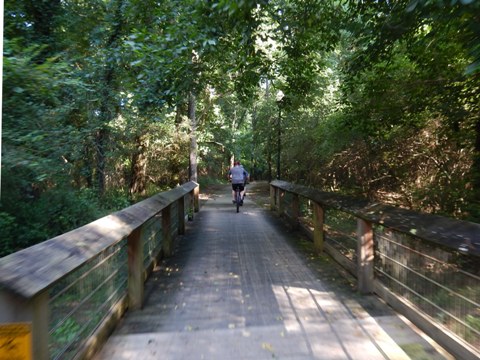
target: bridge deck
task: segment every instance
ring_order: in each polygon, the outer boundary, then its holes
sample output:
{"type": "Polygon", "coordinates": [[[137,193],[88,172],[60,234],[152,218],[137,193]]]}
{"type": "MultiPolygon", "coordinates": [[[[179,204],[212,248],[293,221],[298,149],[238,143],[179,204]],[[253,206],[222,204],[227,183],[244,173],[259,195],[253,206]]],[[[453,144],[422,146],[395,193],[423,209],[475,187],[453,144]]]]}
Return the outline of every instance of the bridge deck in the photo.
{"type": "Polygon", "coordinates": [[[260,193],[250,192],[240,213],[236,214],[230,199],[228,187],[223,187],[205,202],[185,235],[180,239],[176,253],[156,270],[146,284],[146,299],[144,309],[127,313],[96,359],[278,359],[444,359],[449,357],[431,344],[405,321],[374,296],[361,296],[356,293],[353,284],[339,267],[326,256],[315,256],[310,245],[300,234],[287,230],[279,219],[257,205],[252,199],[262,199],[260,193]]]}

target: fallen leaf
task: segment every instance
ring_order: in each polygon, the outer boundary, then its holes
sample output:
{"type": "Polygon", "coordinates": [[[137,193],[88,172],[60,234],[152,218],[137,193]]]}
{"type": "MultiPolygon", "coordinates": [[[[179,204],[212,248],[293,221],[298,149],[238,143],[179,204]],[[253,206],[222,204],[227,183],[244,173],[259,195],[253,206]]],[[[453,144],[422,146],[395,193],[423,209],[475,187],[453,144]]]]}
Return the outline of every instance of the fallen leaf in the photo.
{"type": "Polygon", "coordinates": [[[273,346],[269,343],[264,343],[266,342],[262,343],[262,349],[272,352],[273,352],[273,346]]]}

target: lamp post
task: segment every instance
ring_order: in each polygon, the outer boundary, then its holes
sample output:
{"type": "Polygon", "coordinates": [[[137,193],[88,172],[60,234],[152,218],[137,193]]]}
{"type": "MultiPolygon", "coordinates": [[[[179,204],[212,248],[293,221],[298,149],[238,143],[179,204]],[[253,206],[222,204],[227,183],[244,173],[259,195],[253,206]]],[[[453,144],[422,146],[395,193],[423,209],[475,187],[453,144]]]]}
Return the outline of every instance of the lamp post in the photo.
{"type": "Polygon", "coordinates": [[[276,96],[276,100],[278,108],[277,130],[277,179],[280,179],[281,173],[281,119],[281,107],[284,96],[284,93],[280,90],[279,89],[276,96]]]}

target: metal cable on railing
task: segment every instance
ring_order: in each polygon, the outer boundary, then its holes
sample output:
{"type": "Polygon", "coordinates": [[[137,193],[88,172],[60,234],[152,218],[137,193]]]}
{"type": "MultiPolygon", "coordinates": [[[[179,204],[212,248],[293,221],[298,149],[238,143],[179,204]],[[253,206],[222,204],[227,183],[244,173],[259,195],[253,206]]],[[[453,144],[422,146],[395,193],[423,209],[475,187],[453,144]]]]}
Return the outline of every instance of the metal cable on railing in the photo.
{"type": "Polygon", "coordinates": [[[480,264],[479,224],[411,211],[377,203],[371,203],[366,200],[321,191],[303,186],[276,180],[271,183],[271,205],[281,216],[294,217],[293,222],[298,222],[309,216],[303,229],[308,230],[316,250],[325,250],[344,267],[358,277],[358,288],[361,293],[375,292],[396,309],[404,313],[409,319],[459,358],[466,359],[476,359],[480,357],[480,264]],[[289,199],[302,198],[301,204],[308,204],[297,214],[291,207],[299,206],[289,199]],[[438,330],[437,326],[444,327],[444,332],[438,330]]]}
{"type": "Polygon", "coordinates": [[[198,211],[198,184],[193,181],[139,202],[129,207],[56,237],[0,259],[0,301],[2,305],[0,316],[2,323],[29,322],[32,335],[32,354],[41,359],[59,359],[82,358],[98,349],[106,332],[127,309],[140,309],[144,299],[144,280],[158,257],[171,255],[175,235],[185,232],[185,216],[178,214],[179,208],[193,220],[193,213],[198,211]]]}
{"type": "MultiPolygon", "coordinates": [[[[375,269],[382,281],[398,295],[410,300],[413,304],[421,309],[426,314],[453,332],[476,346],[480,345],[480,326],[473,321],[478,314],[480,307],[480,290],[477,286],[480,282],[480,277],[459,268],[458,264],[453,264],[425,253],[406,245],[403,241],[415,241],[411,236],[390,232],[390,236],[386,236],[383,232],[376,231],[376,255],[377,259],[375,269]],[[384,276],[400,287],[398,288],[386,282],[384,276]]],[[[443,257],[454,256],[448,252],[444,251],[443,257]]],[[[443,250],[436,249],[437,253],[443,250]]]]}
{"type": "Polygon", "coordinates": [[[335,210],[330,209],[326,211],[324,230],[325,228],[326,242],[335,247],[338,251],[352,262],[356,262],[357,240],[354,235],[356,230],[356,219],[351,215],[335,210]]]}
{"type": "Polygon", "coordinates": [[[153,260],[157,256],[161,249],[163,237],[163,233],[162,224],[160,216],[157,216],[145,223],[144,228],[142,235],[143,239],[143,264],[145,269],[149,267],[150,264],[153,260]]]}
{"type": "Polygon", "coordinates": [[[66,359],[73,358],[78,347],[86,337],[83,333],[89,333],[98,326],[105,316],[103,310],[126,294],[127,275],[125,265],[127,260],[126,249],[126,239],[107,249],[56,285],[52,290],[52,295],[50,300],[52,316],[49,334],[52,341],[50,345],[51,358],[58,359],[66,359]]]}

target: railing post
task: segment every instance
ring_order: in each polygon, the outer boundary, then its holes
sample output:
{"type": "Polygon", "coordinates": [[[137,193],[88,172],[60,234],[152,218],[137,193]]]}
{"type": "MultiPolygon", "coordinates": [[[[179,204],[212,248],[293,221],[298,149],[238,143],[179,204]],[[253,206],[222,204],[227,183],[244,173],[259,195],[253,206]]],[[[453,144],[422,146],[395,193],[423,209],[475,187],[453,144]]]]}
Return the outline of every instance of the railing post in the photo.
{"type": "Polygon", "coordinates": [[[196,186],[190,193],[190,201],[188,213],[188,221],[192,221],[194,217],[194,212],[198,212],[199,210],[199,186],[196,186]]]}
{"type": "Polygon", "coordinates": [[[199,210],[199,186],[197,183],[197,185],[194,189],[194,212],[198,212],[199,210]]]}
{"type": "Polygon", "coordinates": [[[324,245],[324,218],[325,216],[323,207],[319,204],[313,201],[313,220],[314,228],[313,233],[314,245],[314,249],[319,253],[323,251],[324,245]]]}
{"type": "Polygon", "coordinates": [[[163,209],[161,214],[162,220],[162,247],[164,255],[168,257],[172,255],[173,251],[173,237],[171,233],[171,205],[169,205],[163,209]]]}
{"type": "Polygon", "coordinates": [[[270,210],[273,211],[276,209],[276,198],[277,188],[272,185],[270,185],[270,210]]]}
{"type": "Polygon", "coordinates": [[[278,215],[280,215],[281,216],[284,212],[285,209],[284,200],[286,193],[286,191],[281,189],[279,189],[277,193],[278,197],[278,203],[277,201],[278,206],[277,207],[278,215]]]}
{"type": "Polygon", "coordinates": [[[143,305],[144,295],[144,277],[143,254],[143,247],[142,226],[132,231],[127,240],[128,252],[128,289],[129,309],[141,309],[143,305]]]}
{"type": "Polygon", "coordinates": [[[369,294],[373,292],[374,286],[374,251],[373,228],[372,223],[371,223],[359,218],[357,220],[357,266],[358,288],[359,291],[364,294],[369,294]]]}
{"type": "Polygon", "coordinates": [[[50,316],[49,311],[49,297],[48,292],[44,291],[31,299],[26,299],[5,291],[0,291],[0,307],[2,310],[0,313],[0,323],[18,323],[31,324],[31,358],[42,360],[49,360],[49,320],[50,316]]]}
{"type": "Polygon", "coordinates": [[[188,193],[188,208],[187,213],[188,221],[192,221],[194,217],[194,192],[192,189],[192,191],[188,193]]]}
{"type": "Polygon", "coordinates": [[[177,200],[177,204],[178,222],[178,234],[181,235],[185,234],[185,197],[181,197],[181,198],[177,200]]]}

